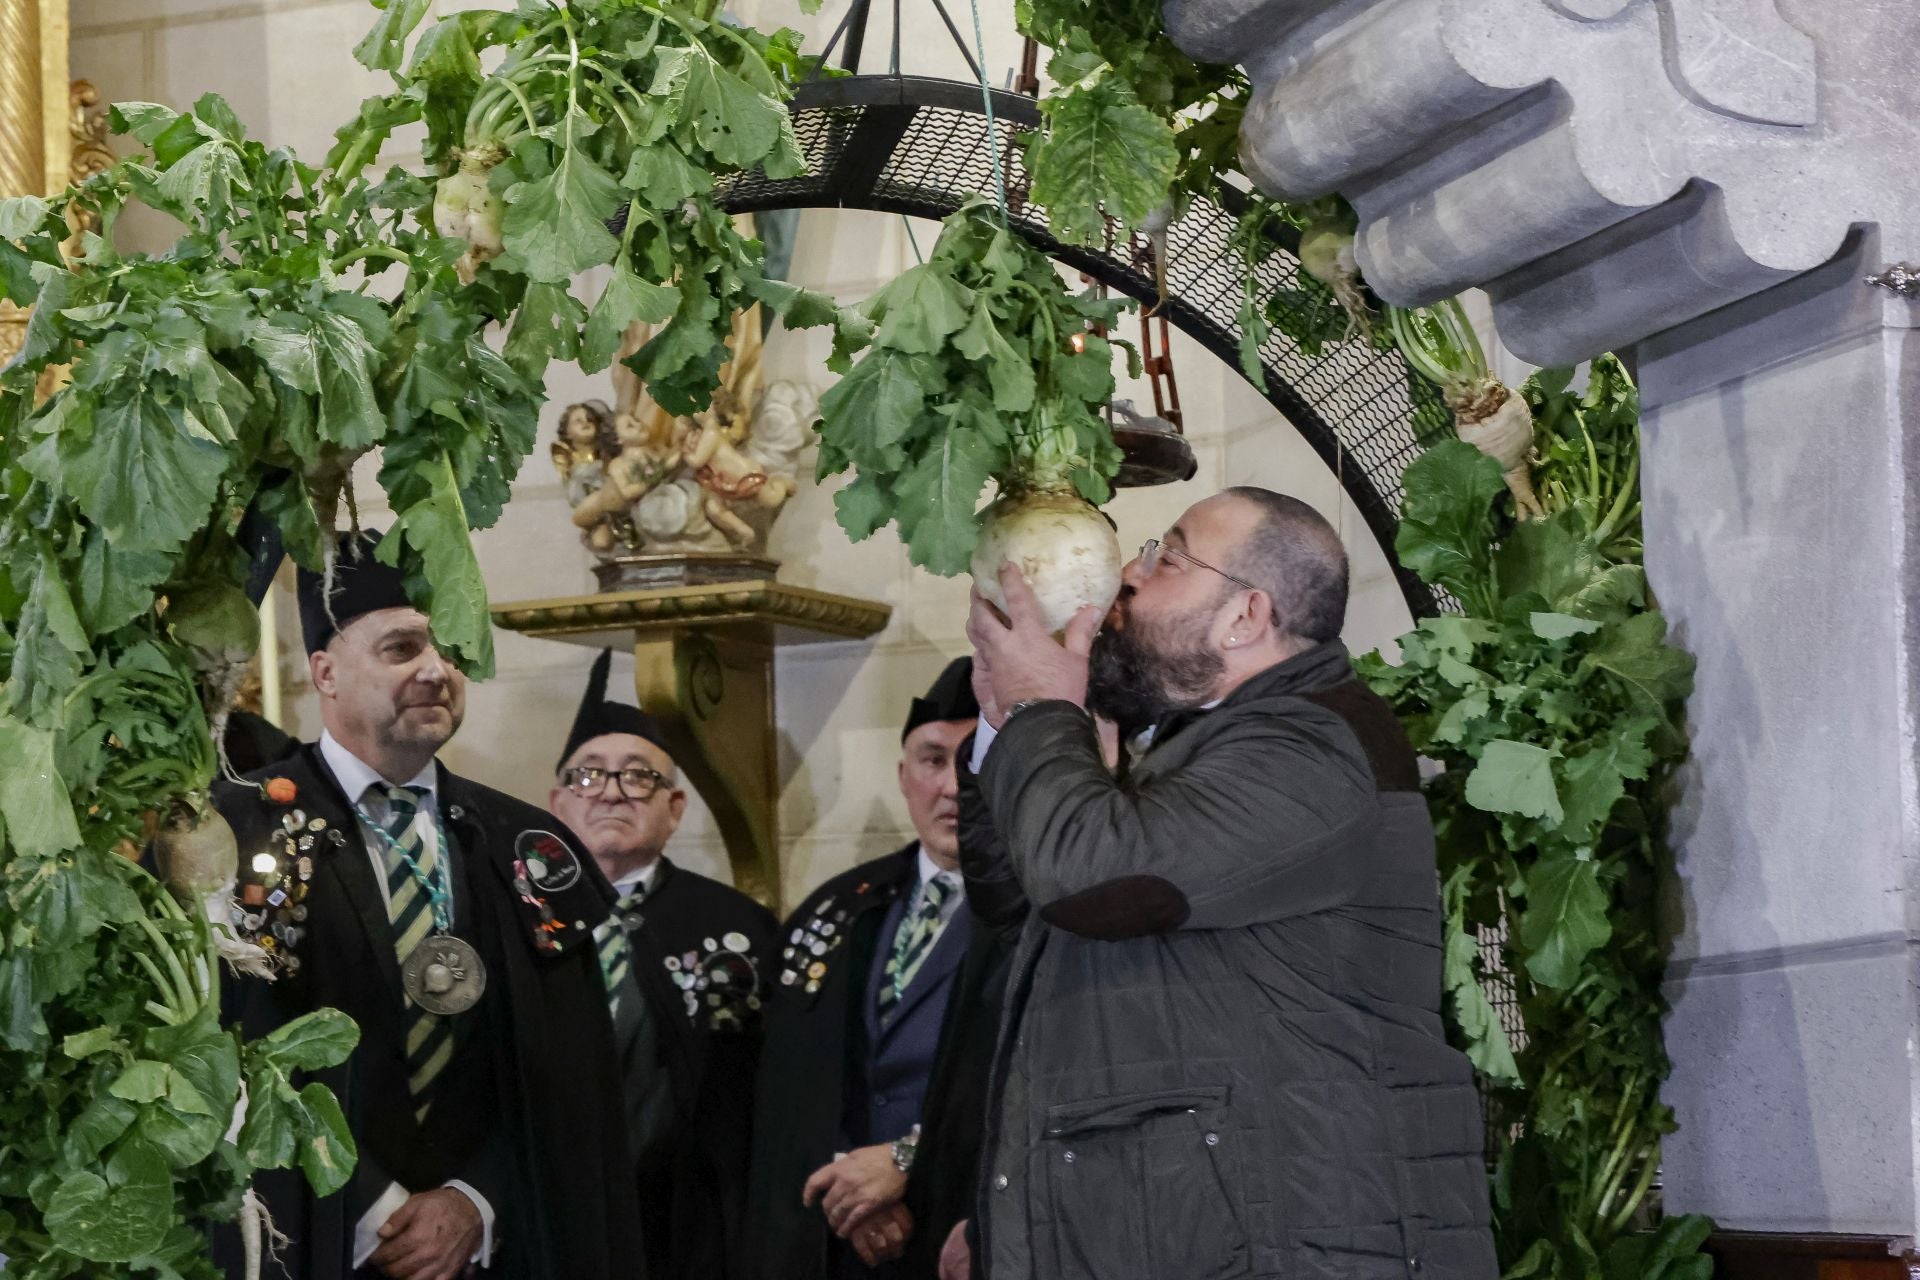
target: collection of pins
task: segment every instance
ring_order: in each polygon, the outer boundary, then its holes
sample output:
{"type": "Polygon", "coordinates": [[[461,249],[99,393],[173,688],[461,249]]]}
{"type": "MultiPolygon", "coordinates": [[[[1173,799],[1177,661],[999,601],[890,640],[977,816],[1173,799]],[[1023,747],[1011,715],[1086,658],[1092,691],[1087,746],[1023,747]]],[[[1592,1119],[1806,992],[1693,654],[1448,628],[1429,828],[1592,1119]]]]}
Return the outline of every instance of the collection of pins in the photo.
{"type": "Polygon", "coordinates": [[[302,963],[296,949],[306,932],[308,912],[306,901],[314,868],[313,852],[321,839],[341,847],[346,837],[318,817],[310,818],[297,807],[282,815],[279,827],[268,838],[266,847],[253,855],[242,869],[239,900],[232,905],[229,918],[239,939],[257,944],[285,974],[296,974],[302,963]]]}
{"type": "Polygon", "coordinates": [[[851,910],[828,898],[806,922],[791,931],[788,944],[783,951],[784,966],[779,980],[785,987],[803,983],[807,994],[817,993],[827,972],[826,957],[846,941],[846,923],[851,910]]]}
{"type": "Polygon", "coordinates": [[[663,963],[674,985],[681,990],[688,1016],[699,1024],[703,1019],[710,1031],[738,1031],[746,1029],[763,1005],[758,973],[750,953],[750,943],[745,934],[733,930],[717,940],[712,937],[703,938],[701,949],[665,957],[663,963]]]}

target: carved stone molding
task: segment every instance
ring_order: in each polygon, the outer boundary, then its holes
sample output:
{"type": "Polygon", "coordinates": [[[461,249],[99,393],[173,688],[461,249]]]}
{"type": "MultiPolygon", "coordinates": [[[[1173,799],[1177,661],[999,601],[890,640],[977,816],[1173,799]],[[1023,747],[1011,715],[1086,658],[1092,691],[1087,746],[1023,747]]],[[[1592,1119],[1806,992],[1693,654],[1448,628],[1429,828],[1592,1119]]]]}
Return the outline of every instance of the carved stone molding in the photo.
{"type": "Polygon", "coordinates": [[[1169,31],[1194,56],[1244,61],[1255,87],[1242,130],[1242,161],[1259,187],[1290,199],[1345,193],[1362,218],[1357,255],[1371,285],[1389,302],[1420,305],[1478,285],[1489,290],[1501,332],[1523,359],[1558,364],[1631,343],[1830,261],[1856,226],[1876,223],[1888,258],[1912,257],[1920,247],[1920,203],[1912,158],[1920,152],[1920,92],[1911,68],[1920,40],[1920,6],[1902,0],[1468,0],[1167,0],[1169,31]]]}

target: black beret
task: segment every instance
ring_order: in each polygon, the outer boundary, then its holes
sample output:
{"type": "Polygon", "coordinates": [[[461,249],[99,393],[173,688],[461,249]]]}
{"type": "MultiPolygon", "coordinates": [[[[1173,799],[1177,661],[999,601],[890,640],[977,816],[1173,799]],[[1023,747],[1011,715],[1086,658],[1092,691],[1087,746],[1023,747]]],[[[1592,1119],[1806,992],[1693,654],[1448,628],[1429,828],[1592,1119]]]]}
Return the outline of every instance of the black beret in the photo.
{"type": "Polygon", "coordinates": [[[382,536],[377,531],[363,530],[357,535],[342,532],[337,543],[329,610],[325,575],[301,568],[297,576],[297,593],[305,646],[310,654],[326,647],[337,631],[357,617],[385,608],[411,607],[401,570],[378,561],[373,551],[382,536]]]}
{"type": "Polygon", "coordinates": [[[902,733],[902,741],[916,729],[927,723],[972,720],[979,716],[980,709],[972,688],[972,657],[962,657],[954,660],[945,667],[924,696],[913,700],[902,733]]]}

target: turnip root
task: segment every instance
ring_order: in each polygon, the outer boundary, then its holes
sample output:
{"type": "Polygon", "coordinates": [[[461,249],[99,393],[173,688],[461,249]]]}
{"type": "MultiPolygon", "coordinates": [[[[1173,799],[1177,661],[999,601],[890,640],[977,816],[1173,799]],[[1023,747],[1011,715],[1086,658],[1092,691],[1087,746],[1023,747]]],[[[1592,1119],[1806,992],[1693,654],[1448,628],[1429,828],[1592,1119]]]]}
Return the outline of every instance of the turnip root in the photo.
{"type": "Polygon", "coordinates": [[[1371,340],[1372,316],[1360,287],[1362,279],[1355,256],[1353,232],[1337,219],[1321,219],[1308,226],[1300,236],[1299,257],[1303,272],[1330,288],[1349,321],[1348,338],[1357,333],[1364,339],[1371,340]]]}
{"type": "Polygon", "coordinates": [[[1491,374],[1483,351],[1458,299],[1449,299],[1432,307],[1418,309],[1388,308],[1389,323],[1396,344],[1415,370],[1438,386],[1454,416],[1456,436],[1498,461],[1520,520],[1544,519],[1546,511],[1531,482],[1534,423],[1526,401],[1491,374]]]}
{"type": "Polygon", "coordinates": [[[271,979],[275,976],[269,955],[260,947],[234,936],[229,915],[237,881],[240,857],[234,832],[224,818],[209,805],[195,818],[171,822],[156,835],[154,843],[160,878],[183,905],[199,910],[209,922],[219,954],[243,974],[271,979]]]}
{"type": "Polygon", "coordinates": [[[437,185],[433,211],[435,228],[442,236],[466,240],[468,248],[455,266],[463,280],[471,281],[478,266],[504,252],[501,226],[505,203],[489,187],[490,173],[504,157],[504,151],[496,145],[477,146],[461,153],[457,171],[441,179],[437,185]]]}
{"type": "Polygon", "coordinates": [[[969,566],[981,595],[1004,610],[1006,606],[997,575],[1002,563],[1016,564],[1032,587],[1048,631],[1061,632],[1079,609],[1090,604],[1105,607],[1119,594],[1121,559],[1115,531],[1106,516],[1069,489],[1006,492],[983,513],[980,537],[969,566]]]}
{"type": "Polygon", "coordinates": [[[1500,463],[1505,483],[1514,498],[1516,513],[1520,519],[1540,519],[1546,514],[1531,482],[1531,472],[1534,425],[1529,408],[1522,397],[1497,380],[1488,379],[1470,394],[1447,394],[1448,405],[1454,410],[1456,435],[1500,463]]]}
{"type": "Polygon", "coordinates": [[[263,1257],[276,1256],[291,1240],[274,1224],[264,1201],[250,1184],[243,1195],[237,1222],[242,1241],[245,1266],[244,1273],[245,1280],[261,1280],[263,1257]]]}

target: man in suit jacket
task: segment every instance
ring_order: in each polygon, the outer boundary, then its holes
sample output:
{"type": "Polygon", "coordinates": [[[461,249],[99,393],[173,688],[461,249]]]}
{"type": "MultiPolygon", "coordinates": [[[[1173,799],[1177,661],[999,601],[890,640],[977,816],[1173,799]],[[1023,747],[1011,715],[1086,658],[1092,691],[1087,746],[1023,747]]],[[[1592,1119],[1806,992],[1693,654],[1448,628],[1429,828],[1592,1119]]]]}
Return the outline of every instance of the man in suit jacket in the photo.
{"type": "MultiPolygon", "coordinates": [[[[978,715],[967,658],[949,665],[925,697],[915,700],[904,731],[899,779],[919,840],[830,880],[805,900],[782,928],[779,976],[772,990],[757,1101],[747,1254],[738,1280],[841,1280],[902,1275],[894,1260],[924,1234],[934,1253],[966,1208],[948,1203],[928,1210],[935,1220],[915,1222],[906,1204],[930,1202],[908,1192],[935,1161],[973,1163],[977,1147],[969,1137],[938,1151],[918,1142],[922,1119],[946,1111],[952,1101],[929,1090],[938,1065],[957,1052],[992,1052],[979,1018],[948,1018],[948,1005],[977,938],[959,880],[955,755],[978,715]]],[[[977,1073],[946,1071],[943,1076],[968,1081],[977,1073]]]]}
{"type": "Polygon", "coordinates": [[[619,896],[612,917],[595,932],[613,1015],[626,1097],[629,1144],[635,1158],[649,1274],[653,1280],[723,1280],[742,1233],[755,1072],[759,1055],[763,1007],[772,981],[777,923],[767,909],[732,887],[680,867],[663,853],[687,805],[661,726],[637,707],[605,699],[611,651],[604,651],[595,663],[549,797],[550,810],[579,836],[619,896]]]}
{"type": "MultiPolygon", "coordinates": [[[[427,619],[407,602],[400,573],[373,559],[374,535],[343,540],[330,593],[315,574],[300,575],[301,617],[325,733],[241,783],[217,786],[214,801],[235,831],[242,857],[235,929],[270,953],[276,978],[234,977],[223,994],[226,1016],[254,1039],[317,1007],[341,1008],[360,1026],[359,1044],[343,1066],[316,1075],[338,1097],[359,1152],[355,1175],[343,1191],[320,1199],[297,1173],[264,1173],[255,1184],[291,1244],[276,1261],[293,1280],[453,1280],[473,1267],[519,1280],[612,1280],[645,1275],[636,1244],[639,1218],[621,1128],[603,1123],[619,1101],[609,1016],[590,931],[607,913],[612,890],[563,827],[541,810],[451,774],[434,757],[464,716],[465,678],[433,648],[427,619]]],[[[216,1241],[216,1261],[240,1275],[237,1242],[228,1231],[216,1241]]]]}

